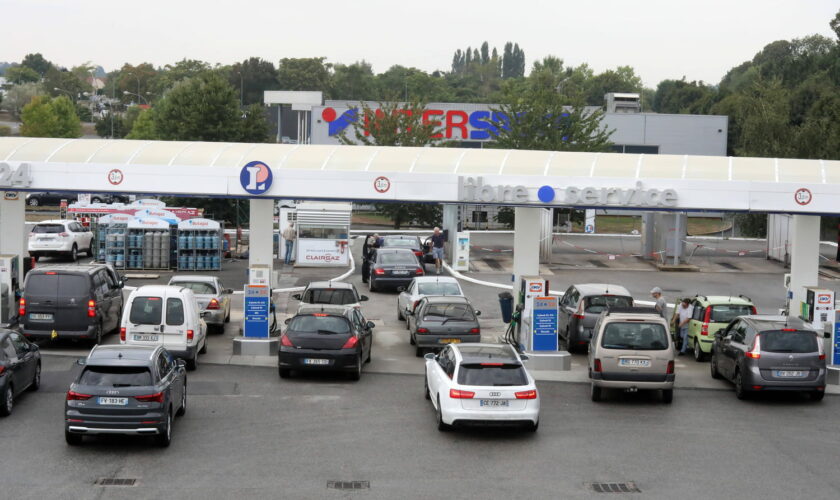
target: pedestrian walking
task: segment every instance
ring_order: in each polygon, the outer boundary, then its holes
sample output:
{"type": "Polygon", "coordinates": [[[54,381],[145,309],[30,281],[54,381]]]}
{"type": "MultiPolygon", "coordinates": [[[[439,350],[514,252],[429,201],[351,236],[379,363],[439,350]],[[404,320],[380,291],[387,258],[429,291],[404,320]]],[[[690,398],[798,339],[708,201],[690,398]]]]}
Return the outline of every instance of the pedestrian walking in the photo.
{"type": "Polygon", "coordinates": [[[432,244],[432,252],[435,262],[436,274],[440,275],[440,272],[444,258],[444,252],[446,240],[439,227],[435,227],[431,238],[432,244]]]}
{"type": "Polygon", "coordinates": [[[687,350],[688,344],[687,336],[688,334],[689,323],[692,317],[692,309],[690,306],[691,299],[687,298],[683,298],[677,310],[677,326],[681,341],[681,347],[679,353],[681,355],[685,354],[687,350]]]}
{"type": "Polygon", "coordinates": [[[284,261],[286,265],[290,265],[291,263],[294,246],[296,240],[296,236],[295,223],[291,222],[287,228],[283,231],[282,236],[285,241],[285,259],[284,261]]]}
{"type": "Polygon", "coordinates": [[[655,301],[654,307],[661,316],[667,320],[667,303],[662,293],[662,289],[659,287],[654,287],[650,292],[655,301]]]}

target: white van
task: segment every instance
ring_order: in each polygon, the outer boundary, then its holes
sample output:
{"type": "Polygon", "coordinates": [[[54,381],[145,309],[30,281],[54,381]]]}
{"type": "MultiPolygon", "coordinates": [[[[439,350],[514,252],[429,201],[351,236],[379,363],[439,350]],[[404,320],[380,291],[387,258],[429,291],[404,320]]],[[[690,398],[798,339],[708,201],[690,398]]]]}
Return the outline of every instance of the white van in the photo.
{"type": "Polygon", "coordinates": [[[132,345],[161,345],[175,356],[186,360],[188,369],[194,370],[197,366],[198,354],[206,354],[206,333],[207,327],[193,291],[184,287],[157,285],[147,285],[138,288],[130,294],[121,320],[120,343],[132,345]]]}

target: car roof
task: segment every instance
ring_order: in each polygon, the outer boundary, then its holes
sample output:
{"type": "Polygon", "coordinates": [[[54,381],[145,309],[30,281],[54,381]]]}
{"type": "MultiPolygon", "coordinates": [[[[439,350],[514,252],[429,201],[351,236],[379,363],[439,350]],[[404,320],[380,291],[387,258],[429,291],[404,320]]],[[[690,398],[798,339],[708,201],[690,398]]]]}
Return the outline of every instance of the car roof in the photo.
{"type": "Polygon", "coordinates": [[[630,307],[628,308],[610,308],[604,311],[603,313],[607,319],[611,320],[634,319],[655,319],[661,321],[666,321],[653,307],[630,307]]]}
{"type": "Polygon", "coordinates": [[[578,284],[573,285],[583,296],[607,294],[612,295],[620,295],[631,296],[630,292],[624,287],[619,285],[611,284],[588,283],[578,284]]]}
{"type": "Polygon", "coordinates": [[[473,343],[457,345],[452,344],[452,347],[461,355],[462,363],[475,363],[486,362],[491,360],[501,362],[520,364],[520,361],[510,344],[473,343]]]}
{"type": "Polygon", "coordinates": [[[301,304],[298,310],[298,315],[308,315],[316,313],[323,313],[333,315],[345,316],[354,309],[353,305],[315,304],[301,304]]]}
{"type": "Polygon", "coordinates": [[[448,276],[425,276],[414,278],[414,281],[420,283],[433,283],[437,282],[448,283],[458,283],[458,280],[456,278],[448,276]]]}
{"type": "Polygon", "coordinates": [[[694,298],[701,302],[710,305],[724,305],[728,304],[741,305],[753,305],[752,301],[748,297],[740,296],[722,296],[712,295],[706,296],[702,295],[698,295],[694,298]]]}
{"type": "Polygon", "coordinates": [[[419,237],[415,235],[401,234],[389,234],[381,236],[384,239],[418,239],[419,237]]]}
{"type": "Polygon", "coordinates": [[[49,220],[45,220],[35,223],[35,225],[54,224],[63,224],[75,222],[79,222],[78,221],[71,219],[53,219],[49,220]]]}
{"type": "Polygon", "coordinates": [[[429,303],[434,304],[459,303],[471,304],[466,297],[457,295],[433,295],[431,296],[425,296],[423,300],[425,300],[429,303]]]}
{"type": "Polygon", "coordinates": [[[104,264],[52,264],[40,265],[26,274],[63,271],[61,272],[70,272],[91,273],[109,267],[104,264]]]}
{"type": "Polygon", "coordinates": [[[781,315],[747,315],[739,317],[752,325],[757,331],[776,330],[783,328],[793,328],[801,330],[814,331],[809,325],[799,318],[793,317],[788,317],[781,315]]]}
{"type": "Polygon", "coordinates": [[[115,365],[136,366],[147,366],[150,364],[153,354],[163,347],[157,346],[115,345],[97,345],[92,349],[87,358],[86,365],[102,365],[111,366],[115,365]]]}
{"type": "Polygon", "coordinates": [[[149,285],[143,285],[139,287],[132,293],[137,295],[141,295],[164,294],[174,292],[172,291],[187,293],[187,292],[192,293],[192,291],[188,288],[171,285],[162,285],[153,284],[149,285]]]}
{"type": "Polygon", "coordinates": [[[355,287],[350,283],[338,281],[314,281],[307,284],[307,289],[316,288],[321,288],[344,289],[352,289],[355,287]]]}
{"type": "Polygon", "coordinates": [[[408,253],[413,256],[414,254],[412,250],[406,247],[395,246],[393,247],[381,247],[376,249],[377,253],[408,253]]]}
{"type": "Polygon", "coordinates": [[[207,275],[175,275],[170,278],[169,282],[195,282],[210,283],[215,284],[216,277],[207,275]]]}

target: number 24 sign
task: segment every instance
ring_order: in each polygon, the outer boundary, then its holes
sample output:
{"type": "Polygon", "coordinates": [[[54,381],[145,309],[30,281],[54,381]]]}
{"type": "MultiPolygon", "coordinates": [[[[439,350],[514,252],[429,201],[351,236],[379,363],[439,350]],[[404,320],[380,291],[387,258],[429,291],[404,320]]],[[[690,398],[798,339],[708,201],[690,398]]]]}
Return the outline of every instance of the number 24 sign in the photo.
{"type": "Polygon", "coordinates": [[[14,168],[7,163],[3,162],[0,162],[0,188],[25,187],[30,186],[32,182],[30,166],[28,163],[22,163],[16,168],[14,168]]]}

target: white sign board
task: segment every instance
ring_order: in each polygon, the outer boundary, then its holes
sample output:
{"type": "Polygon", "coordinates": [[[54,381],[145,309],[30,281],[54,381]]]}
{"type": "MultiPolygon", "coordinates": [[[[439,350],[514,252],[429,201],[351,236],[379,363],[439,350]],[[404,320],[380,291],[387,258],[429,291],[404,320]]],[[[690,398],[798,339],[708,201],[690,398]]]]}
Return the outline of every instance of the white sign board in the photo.
{"type": "Polygon", "coordinates": [[[325,266],[338,267],[347,266],[349,263],[349,255],[350,249],[348,240],[316,239],[305,238],[296,240],[296,266],[317,267],[325,266]]]}

